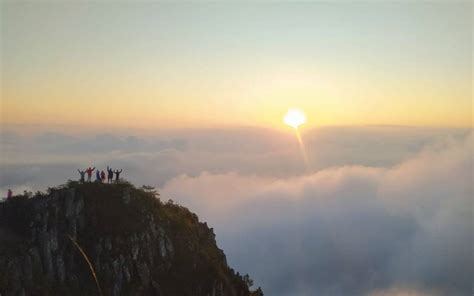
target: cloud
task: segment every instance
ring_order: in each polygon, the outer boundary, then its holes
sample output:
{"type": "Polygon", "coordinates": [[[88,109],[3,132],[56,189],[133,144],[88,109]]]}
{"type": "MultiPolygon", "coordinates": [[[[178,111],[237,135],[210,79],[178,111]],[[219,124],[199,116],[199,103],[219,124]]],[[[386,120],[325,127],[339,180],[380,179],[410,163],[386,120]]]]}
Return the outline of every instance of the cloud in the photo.
{"type": "Polygon", "coordinates": [[[371,296],[436,296],[441,294],[432,291],[428,292],[420,291],[414,289],[399,287],[389,289],[385,290],[378,290],[373,292],[368,295],[371,296]]]}
{"type": "MultiPolygon", "coordinates": [[[[0,170],[2,174],[0,181],[0,189],[27,184],[36,190],[42,190],[49,186],[62,183],[67,179],[77,179],[76,168],[92,165],[103,168],[108,165],[123,168],[125,177],[138,184],[151,184],[160,186],[180,174],[196,176],[205,171],[216,174],[231,172],[236,172],[242,175],[253,175],[284,178],[303,175],[307,172],[301,160],[300,151],[293,134],[264,129],[239,128],[231,129],[157,131],[152,134],[107,133],[95,134],[68,134],[51,131],[47,131],[27,136],[13,130],[5,130],[0,133],[0,170]],[[39,173],[30,172],[32,167],[39,168],[39,173]]],[[[463,138],[468,131],[464,129],[433,129],[386,127],[366,127],[362,128],[324,128],[306,131],[303,136],[309,157],[311,167],[315,170],[348,165],[357,165],[377,167],[385,167],[394,165],[415,154],[425,145],[440,137],[463,138]]]]}
{"type": "Polygon", "coordinates": [[[433,129],[386,127],[362,127],[358,128],[326,128],[307,131],[303,136],[313,173],[307,173],[293,134],[259,129],[193,130],[158,132],[152,135],[108,134],[68,134],[49,132],[26,136],[8,130],[0,135],[0,192],[12,187],[15,193],[27,190],[40,190],[77,178],[76,168],[88,166],[123,168],[125,177],[137,185],[148,184],[159,186],[164,199],[171,198],[190,208],[215,228],[219,246],[224,249],[231,265],[241,272],[249,273],[268,295],[378,295],[408,293],[416,295],[470,295],[473,271],[472,238],[472,131],[464,129],[433,129]]]}
{"type": "Polygon", "coordinates": [[[323,169],[311,174],[284,178],[254,175],[244,175],[234,172],[218,174],[204,172],[197,176],[179,176],[168,182],[162,189],[162,197],[171,198],[189,207],[216,228],[218,243],[225,250],[231,264],[239,270],[250,273],[269,295],[383,295],[395,291],[411,291],[413,295],[471,295],[474,261],[472,251],[473,234],[472,221],[472,164],[473,136],[469,134],[463,137],[452,137],[431,143],[411,158],[391,167],[347,166],[323,169]]]}

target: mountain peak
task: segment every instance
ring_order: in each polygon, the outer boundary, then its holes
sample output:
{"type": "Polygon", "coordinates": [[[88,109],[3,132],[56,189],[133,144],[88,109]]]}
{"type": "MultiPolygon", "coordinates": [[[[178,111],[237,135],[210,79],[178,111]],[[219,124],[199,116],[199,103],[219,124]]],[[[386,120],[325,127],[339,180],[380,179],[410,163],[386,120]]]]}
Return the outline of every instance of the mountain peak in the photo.
{"type": "Polygon", "coordinates": [[[158,295],[228,296],[263,295],[260,290],[251,293],[248,286],[251,281],[247,276],[242,277],[227,265],[225,253],[218,248],[213,231],[194,214],[187,209],[170,201],[163,204],[152,187],[137,188],[129,183],[110,184],[69,182],[65,185],[49,189],[47,193],[38,193],[34,196],[17,196],[0,205],[0,293],[7,295],[158,295]]]}

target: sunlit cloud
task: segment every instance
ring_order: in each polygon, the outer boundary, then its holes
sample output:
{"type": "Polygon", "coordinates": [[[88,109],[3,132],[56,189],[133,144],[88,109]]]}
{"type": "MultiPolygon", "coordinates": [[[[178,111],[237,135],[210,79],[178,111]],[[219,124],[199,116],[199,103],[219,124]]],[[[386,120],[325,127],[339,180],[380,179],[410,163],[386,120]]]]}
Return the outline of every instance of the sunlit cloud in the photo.
{"type": "Polygon", "coordinates": [[[245,176],[234,173],[220,174],[203,173],[197,176],[180,176],[164,185],[162,198],[172,198],[189,207],[215,226],[218,240],[228,252],[230,262],[242,270],[251,271],[257,281],[273,295],[305,295],[309,294],[340,295],[438,295],[432,291],[443,291],[444,295],[471,295],[471,276],[474,271],[474,262],[472,256],[472,187],[471,178],[473,139],[471,135],[459,141],[442,141],[429,146],[415,156],[390,168],[378,168],[362,166],[348,166],[326,169],[307,175],[289,178],[272,178],[256,176],[245,176]]]}
{"type": "Polygon", "coordinates": [[[176,131],[164,134],[127,136],[106,134],[89,135],[44,133],[30,137],[8,132],[1,137],[0,190],[4,192],[11,187],[16,194],[26,189],[33,191],[64,183],[66,179],[78,179],[76,168],[88,166],[122,168],[124,176],[138,186],[145,184],[158,186],[163,200],[170,198],[193,210],[216,231],[219,247],[225,250],[229,263],[238,270],[248,274],[271,295],[345,295],[364,296],[373,293],[388,293],[396,290],[430,294],[440,290],[443,295],[468,296],[473,269],[472,253],[472,131],[464,129],[422,129],[391,127],[365,127],[361,128],[325,128],[303,132],[313,171],[308,173],[302,164],[300,149],[293,133],[253,129],[176,131]]]}

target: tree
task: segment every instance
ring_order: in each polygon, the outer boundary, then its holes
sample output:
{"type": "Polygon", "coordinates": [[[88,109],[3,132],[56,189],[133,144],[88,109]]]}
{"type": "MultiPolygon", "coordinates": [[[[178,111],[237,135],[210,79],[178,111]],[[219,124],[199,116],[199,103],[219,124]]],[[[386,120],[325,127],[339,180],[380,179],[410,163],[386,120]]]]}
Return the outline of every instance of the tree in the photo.
{"type": "Polygon", "coordinates": [[[258,286],[257,290],[251,292],[251,295],[254,296],[264,296],[262,289],[259,287],[258,286]]]}
{"type": "Polygon", "coordinates": [[[248,274],[247,274],[242,277],[242,278],[245,283],[246,283],[249,288],[253,286],[253,281],[248,274]]]}
{"type": "Polygon", "coordinates": [[[143,185],[142,188],[145,192],[152,194],[155,198],[159,198],[160,194],[159,193],[156,189],[155,187],[148,185],[143,185]]]}

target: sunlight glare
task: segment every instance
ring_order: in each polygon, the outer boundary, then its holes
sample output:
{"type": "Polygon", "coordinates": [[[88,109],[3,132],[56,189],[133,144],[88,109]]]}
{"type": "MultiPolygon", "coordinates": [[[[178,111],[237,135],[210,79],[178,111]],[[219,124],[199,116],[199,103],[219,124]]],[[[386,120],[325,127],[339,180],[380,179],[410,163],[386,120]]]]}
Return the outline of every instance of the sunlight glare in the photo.
{"type": "Polygon", "coordinates": [[[298,127],[306,122],[306,117],[304,113],[301,110],[297,109],[289,109],[285,115],[284,118],[284,122],[285,124],[294,128],[297,129],[298,127]]]}

